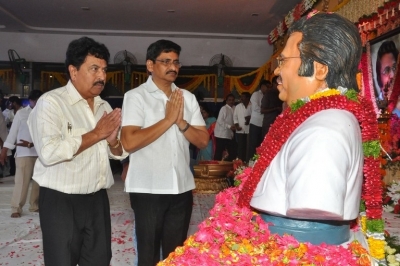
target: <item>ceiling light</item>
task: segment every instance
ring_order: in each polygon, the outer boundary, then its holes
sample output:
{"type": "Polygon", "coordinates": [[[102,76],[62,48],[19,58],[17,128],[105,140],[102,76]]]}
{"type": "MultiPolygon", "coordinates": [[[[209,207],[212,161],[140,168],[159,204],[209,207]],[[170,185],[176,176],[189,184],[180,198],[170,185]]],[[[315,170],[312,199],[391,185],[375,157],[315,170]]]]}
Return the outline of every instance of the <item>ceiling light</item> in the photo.
{"type": "Polygon", "coordinates": [[[259,16],[259,13],[252,13],[251,16],[255,17],[259,16]]]}
{"type": "Polygon", "coordinates": [[[89,11],[90,9],[90,7],[82,7],[80,8],[84,11],[89,11]]]}

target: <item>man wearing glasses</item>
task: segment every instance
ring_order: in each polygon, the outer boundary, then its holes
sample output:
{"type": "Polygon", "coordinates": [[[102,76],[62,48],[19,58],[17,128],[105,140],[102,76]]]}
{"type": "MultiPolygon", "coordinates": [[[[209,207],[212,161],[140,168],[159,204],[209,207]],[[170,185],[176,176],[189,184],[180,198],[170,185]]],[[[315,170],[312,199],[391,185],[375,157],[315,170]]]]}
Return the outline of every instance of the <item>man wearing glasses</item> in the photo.
{"type": "Polygon", "coordinates": [[[179,60],[180,46],[168,40],[158,40],[147,48],[146,63],[147,69],[151,75],[145,83],[125,94],[122,111],[123,117],[122,123],[121,140],[123,146],[130,154],[130,162],[125,183],[126,192],[130,194],[131,206],[135,214],[135,228],[137,236],[138,265],[148,266],[157,264],[160,260],[160,245],[162,249],[162,257],[166,258],[176,247],[181,246],[186,238],[191,216],[193,200],[192,191],[195,187],[193,176],[190,170],[189,142],[201,149],[207,146],[209,137],[204,120],[201,115],[199,106],[194,95],[184,89],[180,89],[173,83],[177,77],[181,64],[179,60]]]}

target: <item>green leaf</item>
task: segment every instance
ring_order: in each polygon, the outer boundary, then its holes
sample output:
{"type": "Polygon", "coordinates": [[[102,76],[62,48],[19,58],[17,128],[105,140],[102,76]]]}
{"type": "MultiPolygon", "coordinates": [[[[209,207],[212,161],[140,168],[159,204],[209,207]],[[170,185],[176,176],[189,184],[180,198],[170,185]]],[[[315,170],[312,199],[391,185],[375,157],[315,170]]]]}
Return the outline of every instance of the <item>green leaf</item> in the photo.
{"type": "Polygon", "coordinates": [[[375,159],[379,157],[380,155],[380,145],[379,140],[375,140],[373,141],[369,141],[363,142],[363,152],[366,157],[373,156],[375,159]]]}

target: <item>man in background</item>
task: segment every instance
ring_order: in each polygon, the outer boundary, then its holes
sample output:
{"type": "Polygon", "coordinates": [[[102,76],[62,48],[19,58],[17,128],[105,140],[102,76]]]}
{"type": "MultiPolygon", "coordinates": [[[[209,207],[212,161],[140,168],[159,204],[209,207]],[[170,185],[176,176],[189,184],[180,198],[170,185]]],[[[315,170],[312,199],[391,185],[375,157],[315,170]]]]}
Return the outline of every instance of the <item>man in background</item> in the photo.
{"type": "Polygon", "coordinates": [[[220,109],[216,123],[214,133],[216,141],[216,148],[214,156],[214,160],[224,160],[231,161],[235,159],[237,155],[237,146],[236,141],[234,138],[234,133],[236,129],[233,118],[235,107],[235,98],[233,94],[227,94],[225,102],[227,103],[220,109]],[[224,154],[225,150],[227,153],[227,157],[225,158],[224,154]]]}
{"type": "Polygon", "coordinates": [[[241,102],[235,107],[234,114],[233,118],[236,130],[236,137],[238,149],[237,150],[237,157],[243,161],[247,161],[247,148],[249,128],[249,121],[248,112],[250,101],[251,96],[249,92],[243,92],[241,95],[241,102]]]}
{"type": "MultiPolygon", "coordinates": [[[[10,130],[15,114],[16,115],[17,111],[21,110],[23,108],[22,104],[22,100],[17,96],[13,96],[9,97],[6,103],[6,108],[3,112],[7,126],[8,130],[10,130]]],[[[16,171],[15,155],[16,149],[12,149],[7,155],[8,155],[8,159],[9,173],[10,176],[14,176],[16,171]]]]}
{"type": "Polygon", "coordinates": [[[261,102],[264,95],[268,88],[272,86],[270,81],[266,80],[261,80],[259,86],[259,90],[255,91],[252,95],[250,100],[251,104],[251,108],[249,110],[250,121],[249,134],[249,141],[248,145],[247,162],[256,154],[256,149],[261,143],[263,139],[262,130],[263,116],[264,116],[261,112],[261,102]]]}
{"type": "Polygon", "coordinates": [[[272,78],[272,87],[269,87],[264,95],[262,99],[261,108],[261,113],[263,114],[262,133],[263,140],[265,136],[268,132],[271,125],[275,120],[278,115],[282,112],[282,109],[283,101],[279,99],[279,92],[277,88],[278,83],[277,82],[278,75],[272,78]]]}
{"type": "MultiPolygon", "coordinates": [[[[9,134],[2,148],[0,156],[0,162],[4,167],[8,151],[15,149],[15,160],[16,164],[15,181],[11,202],[11,218],[17,218],[21,217],[23,207],[26,201],[33,173],[34,165],[37,159],[37,155],[29,130],[27,123],[28,117],[35,106],[37,101],[42,94],[42,92],[38,90],[32,90],[28,97],[29,103],[28,107],[23,108],[16,113],[13,119],[9,134]]],[[[35,181],[32,181],[32,187],[30,195],[30,206],[29,211],[34,212],[38,212],[39,186],[35,181]]]]}

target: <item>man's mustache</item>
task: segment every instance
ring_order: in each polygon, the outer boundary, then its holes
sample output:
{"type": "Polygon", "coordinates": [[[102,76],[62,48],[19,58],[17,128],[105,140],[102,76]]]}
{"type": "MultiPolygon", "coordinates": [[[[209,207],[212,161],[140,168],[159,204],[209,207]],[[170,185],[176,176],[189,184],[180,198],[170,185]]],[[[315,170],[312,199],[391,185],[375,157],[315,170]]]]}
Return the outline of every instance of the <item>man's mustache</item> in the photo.
{"type": "Polygon", "coordinates": [[[105,82],[103,81],[97,81],[92,85],[100,85],[104,86],[105,84],[105,82]]]}
{"type": "Polygon", "coordinates": [[[176,71],[172,70],[170,71],[168,71],[167,74],[171,73],[175,73],[177,76],[178,74],[176,71]]]}

